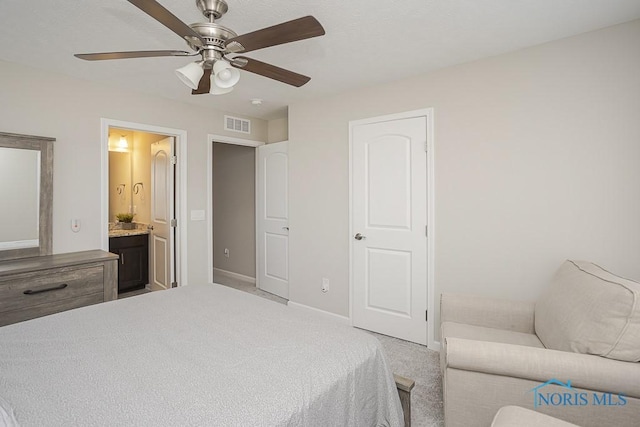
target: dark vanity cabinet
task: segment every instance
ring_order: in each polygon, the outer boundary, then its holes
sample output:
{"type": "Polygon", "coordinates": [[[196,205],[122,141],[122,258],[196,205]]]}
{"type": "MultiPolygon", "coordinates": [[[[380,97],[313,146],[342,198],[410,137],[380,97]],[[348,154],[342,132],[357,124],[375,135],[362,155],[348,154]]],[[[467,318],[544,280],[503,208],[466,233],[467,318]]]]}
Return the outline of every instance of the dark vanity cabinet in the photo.
{"type": "Polygon", "coordinates": [[[119,255],[118,266],[118,293],[144,288],[149,282],[149,254],[148,234],[114,237],[109,238],[109,251],[119,255]]]}

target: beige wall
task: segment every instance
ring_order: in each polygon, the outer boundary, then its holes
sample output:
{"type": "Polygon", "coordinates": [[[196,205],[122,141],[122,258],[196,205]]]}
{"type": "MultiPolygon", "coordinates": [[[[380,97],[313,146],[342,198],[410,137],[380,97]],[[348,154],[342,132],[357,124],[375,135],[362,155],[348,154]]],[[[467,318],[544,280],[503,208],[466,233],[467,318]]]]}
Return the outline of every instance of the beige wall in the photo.
{"type": "Polygon", "coordinates": [[[268,120],[268,136],[267,143],[272,143],[284,141],[288,140],[288,118],[282,118],[278,119],[268,120]]]}
{"type": "Polygon", "coordinates": [[[256,257],[255,234],[255,148],[221,143],[213,143],[213,180],[214,268],[236,273],[255,278],[255,261],[256,257]],[[229,249],[229,258],[225,257],[224,252],[225,247],[229,249]]]}
{"type": "Polygon", "coordinates": [[[640,280],[640,49],[640,20],[472,63],[457,66],[407,80],[289,106],[290,210],[290,300],[345,316],[349,314],[349,121],[429,107],[435,108],[435,292],[466,292],[516,299],[536,299],[562,261],[567,258],[591,260],[623,275],[640,280]],[[321,277],[331,278],[331,291],[325,294],[320,291],[321,277]]]}
{"type": "MultiPolygon", "coordinates": [[[[101,140],[100,119],[105,118],[185,130],[187,134],[187,210],[207,210],[207,134],[216,134],[234,136],[238,135],[224,130],[223,111],[197,107],[157,97],[138,94],[12,63],[0,62],[0,92],[2,99],[0,110],[0,130],[7,132],[55,137],[54,154],[53,251],[59,253],[99,248],[106,224],[101,224],[101,140]],[[82,231],[73,234],[69,225],[72,218],[79,218],[82,222],[82,231]]],[[[187,273],[191,283],[208,281],[207,221],[191,221],[186,217],[187,225],[187,273]]],[[[267,121],[248,117],[252,120],[252,134],[242,137],[254,140],[267,140],[267,121]]]]}

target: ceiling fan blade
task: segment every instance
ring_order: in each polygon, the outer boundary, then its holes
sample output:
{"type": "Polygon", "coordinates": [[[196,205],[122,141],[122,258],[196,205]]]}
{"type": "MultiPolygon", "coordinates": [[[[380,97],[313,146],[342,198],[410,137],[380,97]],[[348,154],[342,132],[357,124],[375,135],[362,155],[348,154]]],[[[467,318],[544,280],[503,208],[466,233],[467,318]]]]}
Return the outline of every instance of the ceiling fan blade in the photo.
{"type": "Polygon", "coordinates": [[[202,77],[199,82],[198,88],[194,90],[192,90],[192,95],[206,94],[209,93],[210,89],[211,81],[211,76],[212,70],[210,69],[205,69],[202,77]]]}
{"type": "Polygon", "coordinates": [[[300,87],[309,82],[311,78],[276,66],[253,59],[241,56],[231,59],[231,65],[237,68],[270,78],[296,87],[300,87]]]}
{"type": "Polygon", "coordinates": [[[312,16],[307,16],[302,18],[297,19],[273,26],[259,30],[229,39],[226,44],[226,49],[233,53],[248,52],[264,48],[296,41],[324,35],[325,31],[321,24],[312,16]]]}
{"type": "Polygon", "coordinates": [[[157,51],[140,51],[118,52],[89,53],[85,54],[75,54],[74,56],[80,59],[91,61],[100,60],[126,59],[135,58],[157,57],[174,56],[190,56],[194,55],[186,51],[166,50],[161,50],[157,51]]]}
{"type": "Polygon", "coordinates": [[[127,0],[140,9],[184,39],[197,46],[203,46],[205,43],[201,36],[190,27],[157,2],[154,0],[127,0]]]}

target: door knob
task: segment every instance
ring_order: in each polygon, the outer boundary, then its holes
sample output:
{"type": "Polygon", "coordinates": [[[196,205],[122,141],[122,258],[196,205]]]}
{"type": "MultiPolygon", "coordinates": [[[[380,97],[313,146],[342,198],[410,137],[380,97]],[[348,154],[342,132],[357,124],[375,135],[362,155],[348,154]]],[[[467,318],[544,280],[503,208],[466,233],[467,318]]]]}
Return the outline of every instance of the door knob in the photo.
{"type": "Polygon", "coordinates": [[[365,236],[360,233],[358,233],[353,237],[357,240],[361,240],[366,239],[366,236],[365,236]]]}

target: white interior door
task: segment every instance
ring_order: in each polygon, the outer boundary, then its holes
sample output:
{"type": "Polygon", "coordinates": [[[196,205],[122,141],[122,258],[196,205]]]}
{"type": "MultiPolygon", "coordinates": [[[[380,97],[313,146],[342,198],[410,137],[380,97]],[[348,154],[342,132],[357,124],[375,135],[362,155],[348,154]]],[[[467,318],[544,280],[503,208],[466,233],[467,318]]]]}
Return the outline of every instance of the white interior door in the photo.
{"type": "Polygon", "coordinates": [[[257,225],[257,287],[266,291],[287,299],[289,295],[288,266],[288,142],[283,142],[268,144],[257,148],[257,207],[256,211],[257,225]]]}
{"type": "Polygon", "coordinates": [[[352,318],[354,326],[426,345],[427,341],[426,311],[427,307],[427,158],[426,154],[427,130],[425,117],[403,119],[356,125],[352,127],[352,253],[351,262],[353,286],[352,318]]]}
{"type": "Polygon", "coordinates": [[[153,228],[150,235],[150,285],[153,290],[171,289],[175,276],[175,210],[174,186],[175,176],[175,141],[172,136],[151,144],[151,224],[153,228]]]}

